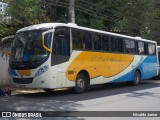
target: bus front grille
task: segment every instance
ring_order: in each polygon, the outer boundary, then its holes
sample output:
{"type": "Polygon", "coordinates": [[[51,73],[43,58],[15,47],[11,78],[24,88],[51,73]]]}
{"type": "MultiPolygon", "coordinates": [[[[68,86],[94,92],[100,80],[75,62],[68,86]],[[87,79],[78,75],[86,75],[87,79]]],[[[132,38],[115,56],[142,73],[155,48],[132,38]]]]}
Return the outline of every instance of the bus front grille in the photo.
{"type": "Polygon", "coordinates": [[[13,78],[13,82],[15,83],[22,84],[29,84],[33,82],[33,78],[13,78]]]}

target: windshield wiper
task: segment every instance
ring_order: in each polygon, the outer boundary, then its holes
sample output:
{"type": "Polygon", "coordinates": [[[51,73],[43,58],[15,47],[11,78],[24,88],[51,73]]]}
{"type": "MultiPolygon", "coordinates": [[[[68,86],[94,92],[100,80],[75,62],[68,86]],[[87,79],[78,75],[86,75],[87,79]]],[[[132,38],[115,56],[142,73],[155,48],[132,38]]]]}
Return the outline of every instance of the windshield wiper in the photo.
{"type": "Polygon", "coordinates": [[[17,60],[18,57],[21,53],[23,49],[24,48],[21,48],[17,55],[16,57],[15,55],[15,60],[13,61],[17,60]]]}

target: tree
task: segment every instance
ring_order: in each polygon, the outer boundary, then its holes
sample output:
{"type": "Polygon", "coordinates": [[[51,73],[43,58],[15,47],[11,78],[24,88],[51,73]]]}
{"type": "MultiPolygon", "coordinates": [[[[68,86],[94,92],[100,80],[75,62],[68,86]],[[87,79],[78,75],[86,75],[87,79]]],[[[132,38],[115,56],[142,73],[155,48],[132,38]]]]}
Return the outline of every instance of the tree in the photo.
{"type": "Polygon", "coordinates": [[[146,38],[157,41],[157,42],[160,46],[160,35],[159,33],[160,29],[159,25],[160,27],[160,18],[159,20],[160,16],[160,1],[158,0],[154,0],[150,1],[148,8],[148,10],[146,16],[146,24],[145,22],[146,26],[146,30],[144,36],[146,38]]]}
{"type": "Polygon", "coordinates": [[[142,31],[144,30],[145,26],[145,20],[146,20],[145,18],[147,9],[148,1],[149,0],[124,0],[121,2],[119,2],[118,10],[117,14],[118,13],[120,17],[121,15],[121,19],[117,21],[117,22],[114,27],[114,29],[121,31],[126,31],[126,34],[133,36],[142,36],[142,31]]]}
{"type": "MultiPolygon", "coordinates": [[[[145,0],[89,0],[75,0],[76,24],[87,27],[103,30],[121,33],[133,36],[139,36],[148,39],[156,40],[158,41],[160,37],[158,31],[160,31],[160,19],[156,19],[160,17],[160,4],[159,0],[151,0],[153,1],[145,0]]],[[[15,31],[23,27],[34,24],[45,22],[59,22],[68,23],[69,21],[68,6],[69,8],[69,0],[12,0],[5,0],[9,3],[9,7],[6,13],[12,17],[10,24],[11,25],[1,24],[1,29],[6,26],[12,28],[8,30],[15,31]]],[[[8,31],[7,27],[4,31],[8,31]]],[[[3,33],[5,32],[0,32],[3,33]]]]}
{"type": "Polygon", "coordinates": [[[11,15],[11,19],[12,25],[13,23],[16,27],[17,25],[17,29],[22,28],[22,27],[30,25],[39,23],[44,22],[48,21],[47,20],[45,14],[45,10],[43,10],[40,4],[41,1],[39,0],[7,0],[7,1],[9,4],[9,6],[6,12],[10,17],[11,15]]]}

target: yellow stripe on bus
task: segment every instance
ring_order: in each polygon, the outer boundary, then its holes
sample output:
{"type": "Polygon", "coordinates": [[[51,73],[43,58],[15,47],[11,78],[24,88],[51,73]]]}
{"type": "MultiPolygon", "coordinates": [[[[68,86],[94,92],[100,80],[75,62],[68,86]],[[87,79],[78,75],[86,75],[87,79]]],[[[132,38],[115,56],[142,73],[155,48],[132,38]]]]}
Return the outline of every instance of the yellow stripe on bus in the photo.
{"type": "Polygon", "coordinates": [[[89,74],[91,79],[100,76],[102,76],[106,78],[106,77],[110,77],[116,75],[121,72],[129,66],[133,60],[134,56],[133,55],[121,54],[117,54],[97,52],[82,52],[73,60],[67,69],[66,73],[66,77],[70,80],[76,80],[76,77],[78,73],[82,70],[86,70],[89,74]]]}

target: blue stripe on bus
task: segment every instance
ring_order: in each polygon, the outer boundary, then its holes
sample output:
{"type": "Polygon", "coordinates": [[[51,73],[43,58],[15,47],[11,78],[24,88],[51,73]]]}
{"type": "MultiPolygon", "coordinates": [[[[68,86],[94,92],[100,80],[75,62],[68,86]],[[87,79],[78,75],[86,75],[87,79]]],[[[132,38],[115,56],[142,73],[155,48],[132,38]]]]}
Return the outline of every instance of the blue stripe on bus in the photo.
{"type": "Polygon", "coordinates": [[[144,79],[148,79],[153,77],[157,75],[157,68],[156,64],[157,62],[157,58],[154,56],[150,56],[145,59],[146,60],[141,61],[141,63],[134,69],[121,77],[116,79],[112,81],[111,82],[111,83],[118,82],[133,81],[134,77],[134,74],[136,69],[140,69],[141,73],[141,78],[144,79]],[[152,64],[155,63],[155,66],[152,64]]]}

